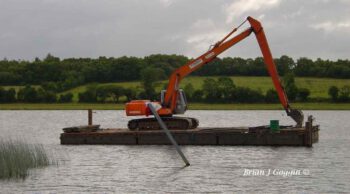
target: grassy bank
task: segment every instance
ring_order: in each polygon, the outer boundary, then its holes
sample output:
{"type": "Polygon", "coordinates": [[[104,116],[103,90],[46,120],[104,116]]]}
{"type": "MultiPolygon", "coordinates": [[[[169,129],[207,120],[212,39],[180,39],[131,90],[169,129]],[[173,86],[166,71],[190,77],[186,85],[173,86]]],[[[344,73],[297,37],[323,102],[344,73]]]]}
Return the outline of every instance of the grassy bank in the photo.
{"type": "MultiPolygon", "coordinates": [[[[93,104],[75,103],[53,104],[41,104],[43,103],[31,104],[15,103],[13,104],[0,104],[0,110],[84,110],[88,109],[101,110],[123,110],[125,106],[124,104],[93,104]]],[[[212,104],[194,103],[190,103],[189,108],[191,110],[278,110],[282,109],[281,104],[212,104]]],[[[292,107],[304,110],[350,110],[350,103],[292,103],[292,107]]]]}
{"type": "Polygon", "coordinates": [[[0,179],[13,179],[11,178],[18,179],[25,178],[28,174],[29,169],[46,166],[50,165],[53,161],[50,161],[48,156],[45,151],[42,145],[39,144],[35,145],[29,144],[21,141],[15,140],[0,140],[0,179]]]}

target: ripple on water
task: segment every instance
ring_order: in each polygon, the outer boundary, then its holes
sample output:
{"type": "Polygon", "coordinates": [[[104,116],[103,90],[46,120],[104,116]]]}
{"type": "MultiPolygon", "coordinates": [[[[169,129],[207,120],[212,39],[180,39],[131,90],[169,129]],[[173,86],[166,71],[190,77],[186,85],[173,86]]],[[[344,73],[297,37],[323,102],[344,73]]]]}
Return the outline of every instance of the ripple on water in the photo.
{"type": "MultiPolygon", "coordinates": [[[[87,115],[85,111],[0,111],[1,128],[0,133],[0,138],[19,137],[24,138],[28,141],[41,143],[61,161],[60,165],[31,171],[31,175],[24,181],[14,182],[0,181],[1,193],[42,192],[65,193],[112,193],[116,192],[127,193],[208,192],[239,192],[278,193],[285,192],[290,193],[296,191],[308,193],[331,193],[348,192],[350,188],[347,183],[350,178],[350,133],[348,127],[350,123],[350,111],[308,111],[304,114],[312,114],[317,118],[316,122],[321,125],[320,140],[313,148],[235,146],[237,147],[223,146],[182,146],[182,150],[191,162],[191,167],[184,168],[181,160],[175,151],[171,146],[60,146],[59,141],[59,135],[63,127],[85,124],[87,115]],[[245,169],[260,169],[266,171],[275,169],[286,170],[309,170],[310,175],[305,175],[289,177],[275,176],[243,176],[245,169]]],[[[251,126],[267,124],[270,119],[279,119],[282,124],[289,125],[294,123],[281,111],[188,111],[187,115],[198,118],[201,126],[251,126]]],[[[121,127],[126,126],[127,120],[123,111],[98,111],[94,116],[94,122],[102,124],[102,127],[121,127]]]]}

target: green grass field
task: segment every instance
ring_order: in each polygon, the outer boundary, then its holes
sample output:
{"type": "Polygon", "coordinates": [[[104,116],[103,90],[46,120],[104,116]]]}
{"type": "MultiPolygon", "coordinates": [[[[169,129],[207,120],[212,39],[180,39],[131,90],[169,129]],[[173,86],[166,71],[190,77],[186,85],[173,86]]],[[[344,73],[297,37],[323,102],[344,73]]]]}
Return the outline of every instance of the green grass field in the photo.
{"type": "MultiPolygon", "coordinates": [[[[350,85],[350,79],[341,79],[319,78],[296,78],[296,83],[298,87],[308,88],[311,92],[310,97],[315,98],[319,97],[322,98],[328,98],[328,88],[333,85],[339,88],[343,87],[345,85],[350,85]]],[[[88,109],[84,107],[90,106],[94,109],[119,109],[124,105],[96,104],[83,104],[72,103],[68,104],[25,104],[27,105],[19,104],[8,104],[0,105],[1,109],[72,109],[88,109]]],[[[242,86],[260,90],[265,93],[268,89],[273,88],[272,82],[270,77],[245,77],[239,76],[237,77],[231,77],[236,86],[242,86]]],[[[255,105],[257,109],[275,109],[276,105],[266,104],[228,105],[218,105],[212,106],[206,105],[195,104],[192,106],[196,109],[236,109],[253,109],[255,105]]],[[[317,103],[304,103],[303,108],[307,107],[309,109],[342,109],[349,110],[349,104],[335,104],[321,103],[320,105],[317,103]]],[[[180,87],[183,87],[190,82],[196,89],[200,89],[204,79],[209,77],[201,77],[191,76],[182,80],[180,87]]],[[[141,83],[137,81],[135,82],[128,82],[108,83],[98,84],[101,85],[116,85],[128,88],[132,87],[135,88],[141,88],[141,83]]],[[[74,94],[73,101],[78,103],[78,93],[86,90],[87,84],[66,91],[59,94],[70,92],[74,94]]],[[[158,83],[156,88],[159,92],[163,86],[167,83],[167,79],[158,83]]],[[[24,86],[4,86],[4,88],[9,88],[13,87],[17,90],[24,86]]],[[[216,79],[219,77],[210,77],[216,79]]],[[[123,101],[124,99],[119,99],[123,101]]]]}
{"type": "MultiPolygon", "coordinates": [[[[350,85],[350,79],[341,79],[319,78],[296,78],[296,83],[298,87],[300,87],[309,89],[311,93],[310,97],[315,98],[315,97],[328,98],[328,88],[333,85],[340,88],[346,85],[350,85]]],[[[243,77],[239,76],[237,77],[230,77],[234,82],[236,86],[248,87],[252,89],[258,89],[265,93],[269,89],[273,88],[272,82],[270,77],[243,77]]],[[[202,86],[203,80],[208,77],[200,77],[193,76],[185,78],[181,83],[179,87],[184,87],[186,84],[191,83],[195,89],[200,89],[202,86]]],[[[119,82],[117,83],[105,83],[99,85],[115,85],[122,86],[128,88],[128,87],[141,88],[140,82],[119,82]]],[[[74,94],[74,101],[78,101],[78,93],[84,91],[88,85],[83,85],[62,93],[71,92],[74,94]]],[[[161,90],[162,86],[168,82],[166,80],[159,83],[158,84],[157,90],[161,90]]],[[[210,77],[216,79],[218,77],[210,77]]]]}
{"type": "MultiPolygon", "coordinates": [[[[16,103],[11,104],[0,104],[0,110],[85,110],[89,109],[98,110],[124,110],[126,104],[109,104],[111,103],[103,104],[96,104],[74,103],[64,103],[60,104],[56,103],[52,104],[38,103],[32,104],[16,103]]],[[[189,110],[281,110],[282,108],[281,104],[213,104],[193,103],[189,103],[189,110]]],[[[292,108],[297,108],[303,110],[350,110],[350,103],[292,103],[292,108]]]]}
{"type": "MultiPolygon", "coordinates": [[[[21,89],[25,87],[26,86],[0,86],[3,87],[5,89],[7,89],[14,88],[16,91],[17,92],[21,89]]],[[[32,87],[37,88],[40,86],[38,85],[31,85],[32,87]]]]}
{"type": "MultiPolygon", "coordinates": [[[[319,78],[308,78],[300,77],[296,79],[296,83],[298,87],[308,88],[311,92],[311,97],[328,97],[328,88],[333,85],[340,88],[346,85],[350,85],[350,79],[341,79],[319,78]]],[[[234,76],[230,78],[234,81],[236,86],[248,87],[252,89],[259,89],[264,92],[273,87],[272,82],[270,77],[244,77],[240,76],[236,77],[234,76]]],[[[202,85],[204,79],[209,77],[203,77],[191,76],[186,78],[181,82],[180,87],[184,87],[186,84],[191,83],[196,89],[200,89],[202,85]]],[[[108,83],[98,84],[101,85],[116,85],[126,87],[135,87],[133,88],[141,87],[140,82],[136,81],[134,82],[128,82],[108,83]]],[[[62,93],[71,92],[74,94],[78,94],[86,89],[87,85],[84,85],[68,90],[62,93]]],[[[157,90],[160,90],[167,81],[166,79],[158,84],[157,90]]],[[[17,90],[24,86],[4,86],[5,89],[11,88],[15,88],[17,90]]],[[[218,77],[210,77],[216,79],[218,77]]]]}
{"type": "MultiPolygon", "coordinates": [[[[300,87],[309,89],[311,93],[311,97],[328,97],[328,88],[333,85],[340,88],[346,85],[350,85],[350,79],[340,79],[318,78],[295,78],[297,87],[300,87]]],[[[270,77],[230,77],[234,82],[236,86],[241,86],[248,87],[252,89],[259,89],[265,93],[269,89],[273,88],[272,81],[270,77]]],[[[192,83],[195,88],[201,88],[202,83],[205,77],[188,77],[181,82],[182,87],[188,83],[192,83]]],[[[215,78],[217,77],[212,77],[215,78]]]]}
{"type": "MultiPolygon", "coordinates": [[[[74,102],[78,102],[78,94],[85,91],[88,85],[87,83],[87,85],[83,85],[66,91],[59,94],[64,94],[70,92],[73,94],[73,100],[74,102]]],[[[116,83],[106,83],[98,84],[99,86],[106,85],[112,85],[121,86],[125,88],[135,87],[133,88],[141,87],[140,82],[118,82],[116,83]]],[[[120,99],[123,100],[125,99],[120,99]]]]}

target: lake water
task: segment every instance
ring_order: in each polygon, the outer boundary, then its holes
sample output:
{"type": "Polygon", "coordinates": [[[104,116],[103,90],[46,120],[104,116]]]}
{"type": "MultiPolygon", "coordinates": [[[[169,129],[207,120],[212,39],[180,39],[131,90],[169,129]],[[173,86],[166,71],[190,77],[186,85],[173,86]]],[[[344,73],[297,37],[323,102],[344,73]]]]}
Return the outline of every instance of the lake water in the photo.
{"type": "MultiPolygon", "coordinates": [[[[28,142],[44,144],[48,152],[56,157],[60,164],[55,166],[32,170],[29,177],[23,181],[0,181],[0,193],[169,193],[173,192],[194,193],[204,192],[227,193],[331,193],[350,193],[350,111],[304,111],[305,115],[313,115],[316,119],[316,123],[321,125],[319,142],[311,148],[299,147],[210,146],[180,146],[192,165],[185,168],[181,159],[172,146],[96,146],[92,145],[66,146],[60,145],[59,137],[63,127],[87,124],[87,111],[0,111],[0,138],[24,139],[28,142]],[[287,173],[295,173],[291,176],[281,176],[287,173]]],[[[200,126],[255,126],[268,124],[270,119],[279,119],[282,125],[294,124],[282,111],[189,111],[185,114],[200,119],[200,126]]],[[[128,119],[122,111],[97,111],[94,115],[94,123],[99,124],[103,127],[125,127],[128,119]]]]}

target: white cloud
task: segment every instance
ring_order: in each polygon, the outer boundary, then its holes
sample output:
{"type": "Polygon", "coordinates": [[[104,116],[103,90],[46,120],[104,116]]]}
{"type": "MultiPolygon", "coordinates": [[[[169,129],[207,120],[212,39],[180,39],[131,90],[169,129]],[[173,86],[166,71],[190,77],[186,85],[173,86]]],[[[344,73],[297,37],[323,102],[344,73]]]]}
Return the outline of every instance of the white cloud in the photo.
{"type": "Polygon", "coordinates": [[[227,14],[226,21],[228,23],[232,23],[233,20],[238,17],[241,16],[246,13],[256,11],[273,8],[279,5],[280,1],[281,0],[240,0],[236,1],[232,2],[234,3],[229,4],[227,8],[225,8],[226,16],[227,14]]]}
{"type": "Polygon", "coordinates": [[[345,29],[350,30],[350,21],[333,22],[329,21],[324,21],[326,22],[317,23],[319,24],[310,25],[310,27],[317,30],[321,30],[327,33],[333,32],[334,31],[343,30],[345,29]]]}
{"type": "Polygon", "coordinates": [[[186,54],[190,56],[196,56],[208,50],[209,46],[216,43],[218,41],[222,38],[223,38],[226,32],[225,29],[219,27],[210,19],[200,19],[202,20],[198,20],[192,24],[190,32],[186,39],[186,43],[188,44],[191,49],[186,54]]]}
{"type": "Polygon", "coordinates": [[[199,19],[201,20],[197,20],[192,26],[192,30],[193,29],[197,30],[195,29],[203,30],[203,28],[211,29],[215,27],[215,25],[212,19],[199,19]]]}
{"type": "Polygon", "coordinates": [[[191,36],[185,41],[190,45],[191,45],[191,50],[186,53],[187,55],[192,56],[197,56],[205,52],[209,49],[210,45],[212,45],[214,44],[222,38],[225,34],[225,32],[223,31],[211,31],[213,32],[209,32],[191,36]]]}
{"type": "Polygon", "coordinates": [[[286,19],[294,19],[299,16],[301,16],[304,10],[304,7],[300,7],[297,11],[284,14],[283,17],[286,19]]]}
{"type": "Polygon", "coordinates": [[[173,0],[160,0],[160,3],[165,7],[169,7],[173,2],[173,0]]]}
{"type": "Polygon", "coordinates": [[[265,14],[262,14],[258,16],[258,20],[263,20],[261,19],[265,18],[265,14]]]}
{"type": "Polygon", "coordinates": [[[205,43],[206,47],[208,47],[211,45],[209,44],[213,44],[218,41],[220,41],[218,40],[224,37],[225,32],[221,31],[211,31],[213,32],[201,33],[203,34],[194,35],[189,37],[186,42],[191,44],[204,43],[205,43]]]}

